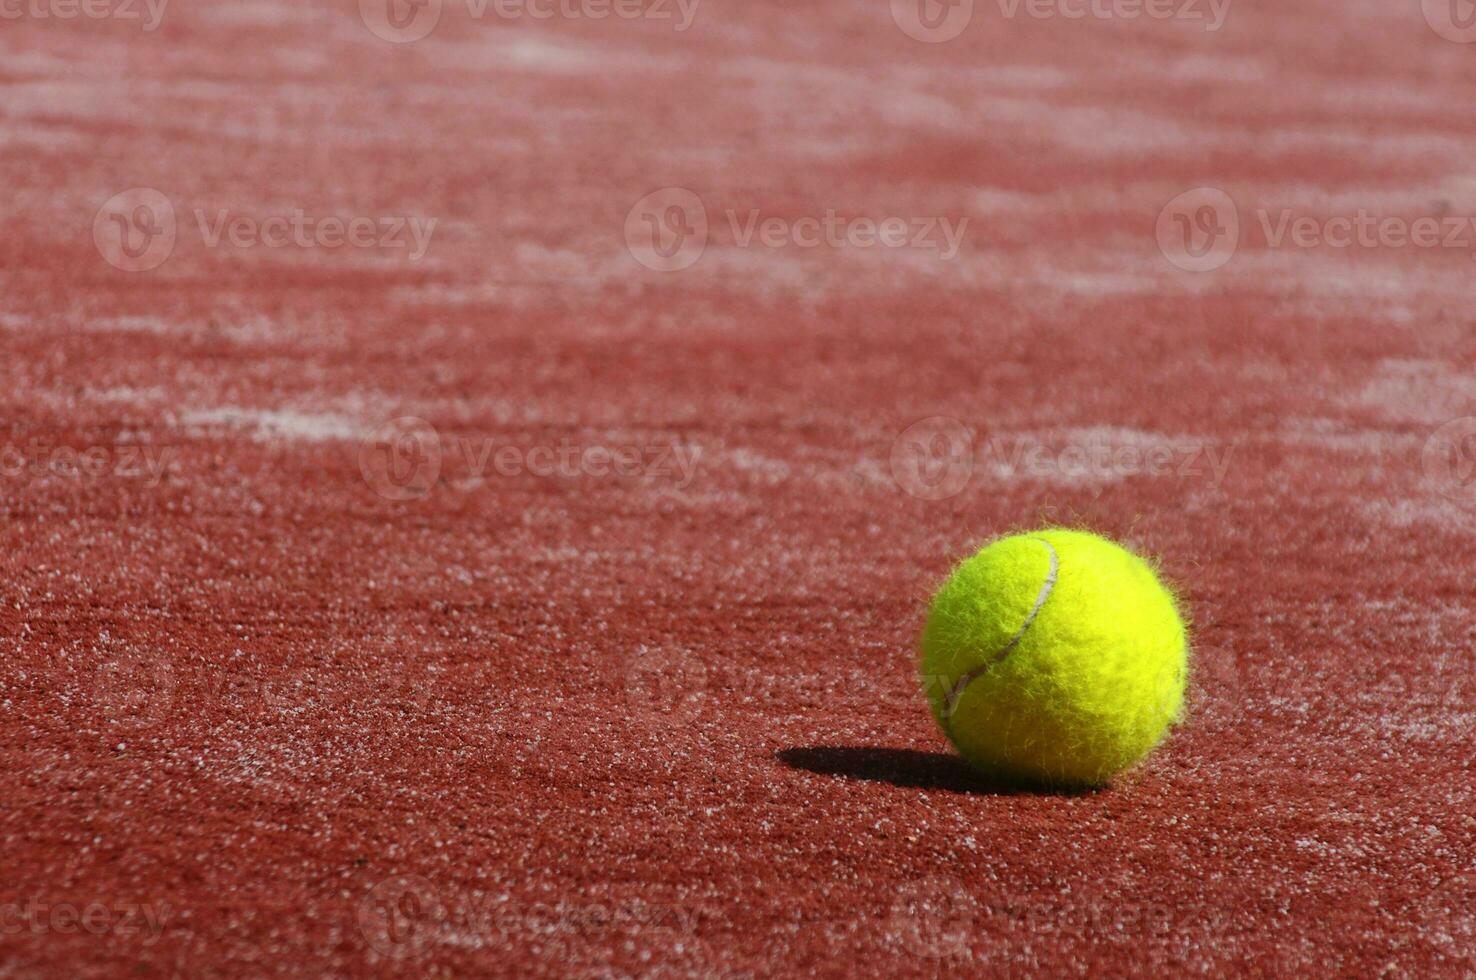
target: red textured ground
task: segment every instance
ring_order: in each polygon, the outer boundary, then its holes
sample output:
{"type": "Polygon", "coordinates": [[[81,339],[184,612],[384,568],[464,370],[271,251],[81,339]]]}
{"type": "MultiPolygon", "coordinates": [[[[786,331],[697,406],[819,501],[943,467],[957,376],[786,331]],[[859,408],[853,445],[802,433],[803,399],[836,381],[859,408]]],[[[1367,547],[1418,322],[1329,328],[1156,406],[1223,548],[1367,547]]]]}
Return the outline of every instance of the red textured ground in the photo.
{"type": "Polygon", "coordinates": [[[21,976],[1024,974],[1214,973],[1469,976],[1476,968],[1476,612],[1476,336],[1467,245],[1272,243],[1278,217],[1422,219],[1476,216],[1473,48],[1440,33],[1440,2],[1236,2],[1217,32],[1189,20],[1009,17],[981,0],[960,37],[932,44],[907,36],[908,4],[705,0],[691,22],[483,17],[451,2],[427,38],[390,44],[350,2],[176,2],[153,31],[122,16],[61,21],[39,0],[0,22],[0,171],[7,183],[0,251],[0,759],[0,975],[21,976]],[[969,776],[928,718],[911,663],[927,595],[952,562],[997,532],[1054,521],[1082,523],[1161,557],[1198,622],[1192,717],[1157,756],[1106,792],[1073,796],[1013,791],[969,776]],[[960,247],[769,244],[743,235],[751,216],[812,232],[831,210],[840,218],[969,219],[960,247]],[[437,220],[422,258],[382,244],[259,243],[250,224],[299,211],[313,217],[437,220]],[[1204,186],[1227,194],[1241,223],[1238,249],[1214,270],[1173,242],[1225,222],[1212,194],[1159,216],[1177,195],[1204,186]]]}

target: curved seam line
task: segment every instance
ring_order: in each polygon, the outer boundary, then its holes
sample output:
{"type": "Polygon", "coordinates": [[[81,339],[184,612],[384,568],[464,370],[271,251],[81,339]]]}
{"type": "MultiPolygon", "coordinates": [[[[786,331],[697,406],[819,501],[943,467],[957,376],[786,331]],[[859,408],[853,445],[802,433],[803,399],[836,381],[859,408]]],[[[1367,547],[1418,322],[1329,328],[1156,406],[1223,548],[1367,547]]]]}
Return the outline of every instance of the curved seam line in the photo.
{"type": "Polygon", "coordinates": [[[1055,587],[1059,571],[1059,557],[1053,546],[1043,538],[1033,538],[1048,549],[1050,563],[1047,575],[1037,596],[1033,607],[1022,625],[1001,650],[985,663],[962,676],[945,698],[944,717],[950,720],[966,688],[973,682],[1004,660],[1013,652],[1037,617],[1055,587]]]}

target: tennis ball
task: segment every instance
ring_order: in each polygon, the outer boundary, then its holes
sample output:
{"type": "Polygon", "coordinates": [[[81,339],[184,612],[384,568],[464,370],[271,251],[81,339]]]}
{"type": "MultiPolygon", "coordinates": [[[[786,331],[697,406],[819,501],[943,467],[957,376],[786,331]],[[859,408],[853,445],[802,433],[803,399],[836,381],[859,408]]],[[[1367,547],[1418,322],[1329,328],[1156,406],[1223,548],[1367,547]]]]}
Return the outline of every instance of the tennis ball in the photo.
{"type": "Polygon", "coordinates": [[[920,642],[923,684],[938,723],[963,756],[985,774],[1031,782],[1071,786],[1096,786],[1144,758],[1182,716],[1188,653],[1186,630],[1172,596],[1144,560],[1107,539],[1079,531],[1052,529],[998,539],[958,566],[933,600],[920,642]]]}

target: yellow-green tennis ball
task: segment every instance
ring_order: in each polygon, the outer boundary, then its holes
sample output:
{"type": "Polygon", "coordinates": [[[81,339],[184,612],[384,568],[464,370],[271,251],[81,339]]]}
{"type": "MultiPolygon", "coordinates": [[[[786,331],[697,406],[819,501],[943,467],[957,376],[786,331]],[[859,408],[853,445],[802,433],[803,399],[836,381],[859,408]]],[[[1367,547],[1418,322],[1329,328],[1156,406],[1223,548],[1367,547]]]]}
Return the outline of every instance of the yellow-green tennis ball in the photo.
{"type": "Polygon", "coordinates": [[[925,688],[937,721],[964,757],[986,774],[1048,784],[1098,786],[1147,756],[1182,714],[1188,655],[1186,631],[1174,598],[1143,559],[1106,539],[1084,532],[1054,529],[998,539],[958,566],[933,600],[921,641],[921,668],[925,688]]]}

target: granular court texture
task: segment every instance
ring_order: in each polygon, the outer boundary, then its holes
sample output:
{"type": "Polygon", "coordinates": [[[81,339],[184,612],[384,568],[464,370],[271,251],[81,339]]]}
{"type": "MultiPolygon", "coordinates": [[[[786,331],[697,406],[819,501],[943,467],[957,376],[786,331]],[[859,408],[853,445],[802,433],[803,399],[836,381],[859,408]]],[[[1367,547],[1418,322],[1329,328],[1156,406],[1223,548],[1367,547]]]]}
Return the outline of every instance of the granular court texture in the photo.
{"type": "Polygon", "coordinates": [[[1476,970],[1476,612],[1476,327],[1471,314],[1476,78],[1458,4],[1324,1],[1133,6],[748,1],[565,6],[193,0],[168,5],[27,3],[0,25],[0,664],[0,974],[18,977],[452,975],[1226,974],[1461,976],[1476,970]],[[930,718],[913,661],[928,597],[955,562],[997,534],[1051,523],[1088,527],[1156,557],[1193,614],[1196,658],[1187,721],[1149,761],[1103,792],[1063,795],[983,782],[958,762],[930,718]]]}

